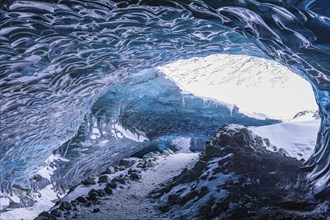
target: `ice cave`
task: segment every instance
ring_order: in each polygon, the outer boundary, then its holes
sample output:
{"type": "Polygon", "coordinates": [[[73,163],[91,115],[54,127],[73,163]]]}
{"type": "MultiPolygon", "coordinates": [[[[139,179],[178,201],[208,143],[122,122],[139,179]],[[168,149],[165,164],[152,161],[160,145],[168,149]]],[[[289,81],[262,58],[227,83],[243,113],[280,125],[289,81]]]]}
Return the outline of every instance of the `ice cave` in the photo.
{"type": "Polygon", "coordinates": [[[111,0],[0,0],[0,92],[1,102],[0,135],[0,219],[215,219],[330,219],[330,96],[330,1],[322,0],[128,0],[121,1],[111,0]]]}

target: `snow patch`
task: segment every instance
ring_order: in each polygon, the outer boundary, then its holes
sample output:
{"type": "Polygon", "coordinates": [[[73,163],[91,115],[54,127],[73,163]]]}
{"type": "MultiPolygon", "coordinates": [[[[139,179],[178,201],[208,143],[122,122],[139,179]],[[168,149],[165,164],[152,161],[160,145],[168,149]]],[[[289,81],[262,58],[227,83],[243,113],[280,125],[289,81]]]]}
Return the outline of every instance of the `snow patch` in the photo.
{"type": "Polygon", "coordinates": [[[120,139],[125,138],[123,137],[130,139],[134,141],[139,142],[149,141],[150,140],[146,137],[145,133],[136,129],[136,133],[134,133],[128,129],[125,128],[121,125],[117,123],[113,125],[112,134],[116,137],[120,139]]]}
{"type": "MultiPolygon", "coordinates": [[[[299,160],[302,159],[307,160],[312,154],[316,144],[317,136],[319,130],[320,124],[320,120],[315,120],[311,121],[299,122],[294,122],[282,123],[273,125],[256,127],[248,127],[254,133],[264,138],[268,138],[272,144],[287,151],[291,157],[295,157],[299,160]]],[[[270,148],[269,150],[275,151],[270,148]]]]}
{"type": "Polygon", "coordinates": [[[51,177],[56,169],[56,167],[51,164],[55,162],[56,161],[63,161],[67,162],[70,161],[58,155],[55,155],[53,154],[45,160],[45,166],[40,169],[37,173],[38,174],[43,177],[51,181],[51,177]]]}
{"type": "Polygon", "coordinates": [[[190,150],[191,144],[191,138],[181,137],[178,138],[173,140],[172,139],[172,144],[178,147],[180,153],[189,153],[192,151],[190,150]]]}

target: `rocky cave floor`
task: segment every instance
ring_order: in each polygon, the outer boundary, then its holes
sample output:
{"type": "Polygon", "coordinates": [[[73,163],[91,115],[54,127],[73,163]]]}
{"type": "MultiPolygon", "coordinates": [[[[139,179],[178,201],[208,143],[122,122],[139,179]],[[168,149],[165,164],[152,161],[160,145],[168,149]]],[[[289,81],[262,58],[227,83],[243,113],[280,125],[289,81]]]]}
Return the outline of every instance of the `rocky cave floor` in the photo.
{"type": "Polygon", "coordinates": [[[166,150],[162,152],[147,152],[143,154],[137,154],[133,157],[121,160],[117,166],[109,167],[98,177],[89,177],[73,189],[49,211],[40,213],[34,220],[60,219],[218,219],[330,219],[330,209],[327,201],[320,201],[313,197],[311,193],[312,189],[305,180],[307,173],[302,168],[302,162],[277,152],[272,152],[266,149],[270,142],[254,134],[245,127],[237,125],[223,125],[205,145],[204,149],[200,154],[192,153],[176,153],[166,150]]]}

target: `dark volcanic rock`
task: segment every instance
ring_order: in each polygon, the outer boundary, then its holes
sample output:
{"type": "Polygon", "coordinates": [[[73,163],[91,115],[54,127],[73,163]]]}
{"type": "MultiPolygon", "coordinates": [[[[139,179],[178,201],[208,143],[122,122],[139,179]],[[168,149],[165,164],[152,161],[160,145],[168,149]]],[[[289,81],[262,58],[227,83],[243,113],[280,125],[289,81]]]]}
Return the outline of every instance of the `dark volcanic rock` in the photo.
{"type": "Polygon", "coordinates": [[[141,175],[137,172],[132,172],[129,174],[129,178],[132,180],[136,180],[134,181],[141,179],[141,175]]]}
{"type": "Polygon", "coordinates": [[[106,194],[105,189],[99,189],[97,190],[96,190],[100,197],[102,197],[106,196],[106,194]]]}
{"type": "Polygon", "coordinates": [[[109,194],[113,194],[113,191],[111,187],[108,186],[104,189],[105,193],[109,194]]]}
{"type": "Polygon", "coordinates": [[[72,201],[70,202],[73,207],[75,207],[79,204],[75,201],[72,201]]]}
{"type": "Polygon", "coordinates": [[[90,199],[90,200],[94,200],[95,201],[96,199],[97,201],[100,196],[98,192],[95,190],[93,189],[89,191],[88,195],[90,199]]]}
{"type": "Polygon", "coordinates": [[[126,185],[130,183],[130,179],[126,176],[122,176],[124,177],[119,178],[118,182],[122,184],[126,185]]]}
{"type": "Polygon", "coordinates": [[[71,203],[66,201],[65,201],[61,202],[61,203],[59,207],[61,210],[71,210],[72,208],[71,203]]]}
{"type": "Polygon", "coordinates": [[[143,164],[140,168],[149,168],[153,167],[157,165],[158,164],[150,159],[146,159],[148,160],[145,160],[143,164]]]}
{"type": "Polygon", "coordinates": [[[172,218],[214,219],[212,218],[229,219],[324,219],[328,215],[327,211],[312,212],[318,204],[309,197],[310,188],[305,179],[306,173],[300,169],[302,162],[294,158],[288,157],[282,153],[268,151],[265,147],[270,145],[269,140],[264,140],[244,127],[237,125],[225,125],[216,132],[211,139],[207,142],[199,160],[191,170],[186,169],[163,188],[155,190],[152,194],[153,197],[162,197],[161,211],[168,213],[172,218]]]}
{"type": "Polygon", "coordinates": [[[59,209],[55,209],[50,212],[53,216],[58,217],[60,217],[62,215],[62,211],[59,209]]]}
{"type": "Polygon", "coordinates": [[[105,175],[101,175],[99,178],[98,183],[106,183],[110,180],[109,179],[108,175],[104,174],[105,175]]]}
{"type": "Polygon", "coordinates": [[[49,213],[44,211],[45,212],[41,212],[38,216],[38,217],[34,219],[40,220],[44,219],[49,220],[56,220],[56,217],[53,215],[49,213]]]}
{"type": "Polygon", "coordinates": [[[107,183],[107,187],[109,187],[113,189],[117,188],[118,186],[118,184],[116,180],[112,180],[108,185],[107,183]]]}
{"type": "Polygon", "coordinates": [[[81,196],[80,196],[76,198],[76,201],[80,203],[86,203],[88,201],[85,197],[81,196]]]}
{"type": "Polygon", "coordinates": [[[48,220],[50,219],[44,216],[39,216],[33,219],[36,220],[48,220]]]}
{"type": "Polygon", "coordinates": [[[121,161],[119,162],[118,166],[126,168],[132,167],[135,163],[135,160],[133,160],[128,158],[126,159],[119,160],[121,161]]]}
{"type": "Polygon", "coordinates": [[[100,209],[98,208],[94,208],[92,212],[95,213],[96,212],[100,212],[100,209]]]}
{"type": "Polygon", "coordinates": [[[84,185],[88,185],[86,186],[91,185],[92,185],[96,183],[95,178],[93,177],[88,177],[88,178],[82,181],[83,186],[84,185]]]}
{"type": "Polygon", "coordinates": [[[85,203],[84,206],[87,207],[91,207],[92,206],[92,202],[89,201],[85,203]]]}

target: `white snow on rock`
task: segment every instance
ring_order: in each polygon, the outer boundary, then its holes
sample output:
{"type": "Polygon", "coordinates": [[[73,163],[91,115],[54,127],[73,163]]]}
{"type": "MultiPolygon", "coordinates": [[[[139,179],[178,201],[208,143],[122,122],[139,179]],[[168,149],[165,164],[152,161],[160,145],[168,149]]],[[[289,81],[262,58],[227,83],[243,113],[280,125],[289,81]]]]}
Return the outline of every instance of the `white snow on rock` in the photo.
{"type": "Polygon", "coordinates": [[[267,59],[243,55],[237,55],[219,54],[201,58],[193,58],[185,60],[180,60],[157,68],[171,79],[185,92],[189,92],[196,96],[208,98],[231,104],[232,107],[235,103],[239,108],[241,113],[258,118],[267,118],[279,119],[285,121],[291,120],[297,112],[308,110],[314,110],[318,109],[311,86],[306,80],[294,73],[284,66],[276,62],[267,59]]]}
{"type": "Polygon", "coordinates": [[[56,199],[58,198],[58,194],[54,191],[53,186],[49,184],[36,195],[33,195],[33,198],[37,201],[33,206],[29,207],[15,208],[11,210],[4,212],[0,212],[0,220],[29,220],[33,219],[39,215],[42,211],[46,211],[50,209],[55,204],[52,199],[56,199]]]}
{"type": "Polygon", "coordinates": [[[234,154],[229,154],[223,157],[217,157],[207,162],[207,167],[202,175],[206,177],[202,179],[198,177],[194,182],[182,183],[175,186],[168,192],[161,196],[160,201],[160,205],[166,205],[170,195],[183,198],[190,193],[192,189],[197,192],[201,192],[205,187],[209,190],[204,196],[200,198],[196,196],[181,206],[177,206],[174,208],[169,210],[168,214],[171,218],[169,219],[196,219],[192,216],[197,213],[199,209],[213,198],[215,198],[217,202],[221,201],[228,196],[228,191],[218,186],[225,185],[228,180],[236,182],[238,178],[236,174],[232,172],[224,174],[224,173],[215,171],[219,168],[218,162],[232,156],[234,154]]]}
{"type": "MultiPolygon", "coordinates": [[[[142,172],[142,178],[138,181],[133,181],[127,186],[118,187],[110,197],[106,200],[101,200],[103,202],[90,208],[80,208],[77,219],[91,219],[91,210],[95,207],[100,208],[100,212],[93,213],[92,218],[97,220],[109,219],[110,215],[112,219],[163,219],[161,214],[154,203],[148,198],[150,192],[162,183],[169,180],[182,172],[185,167],[190,167],[197,161],[199,157],[197,153],[179,153],[166,156],[161,156],[157,158],[157,165],[142,172]]],[[[85,189],[85,195],[87,192],[85,189]]]]}
{"type": "Polygon", "coordinates": [[[307,160],[312,154],[316,144],[317,136],[319,130],[320,124],[320,120],[311,120],[313,121],[295,122],[283,123],[272,125],[256,127],[248,127],[254,133],[264,138],[268,138],[271,144],[283,149],[286,150],[289,155],[298,159],[298,160],[302,159],[307,160]]]}
{"type": "MultiPolygon", "coordinates": [[[[32,193],[30,196],[35,202],[33,206],[29,207],[14,208],[5,212],[0,212],[0,220],[13,220],[20,219],[27,220],[34,219],[37,215],[43,211],[49,210],[55,203],[54,201],[64,196],[66,192],[56,192],[53,185],[50,183],[42,189],[37,193],[32,193]]],[[[37,173],[42,177],[47,179],[50,181],[53,174],[57,167],[53,165],[57,161],[69,161],[64,158],[53,154],[45,160],[44,164],[37,173]]],[[[0,192],[0,209],[1,211],[1,206],[5,207],[9,207],[10,200],[16,203],[20,203],[20,197],[16,194],[21,194],[22,192],[15,193],[15,189],[13,189],[13,195],[2,195],[0,192]]]]}

